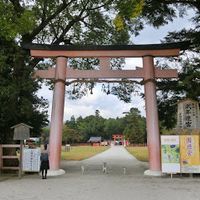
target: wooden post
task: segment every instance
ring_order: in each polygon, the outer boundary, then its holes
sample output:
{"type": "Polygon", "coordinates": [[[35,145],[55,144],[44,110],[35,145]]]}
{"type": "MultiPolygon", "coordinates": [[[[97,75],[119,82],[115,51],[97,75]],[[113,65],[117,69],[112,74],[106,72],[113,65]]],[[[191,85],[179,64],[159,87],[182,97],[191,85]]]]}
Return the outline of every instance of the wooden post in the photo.
{"type": "Polygon", "coordinates": [[[22,162],[23,154],[22,156],[23,152],[23,140],[20,140],[20,153],[19,166],[19,178],[23,177],[22,176],[22,170],[23,164],[22,166],[23,163],[22,162]]]}
{"type": "Polygon", "coordinates": [[[2,144],[0,144],[0,172],[1,174],[1,170],[3,165],[3,161],[2,157],[3,155],[2,144]]]}
{"type": "Polygon", "coordinates": [[[145,56],[143,58],[144,78],[145,99],[146,115],[147,135],[147,139],[149,154],[149,160],[150,174],[158,174],[158,176],[161,172],[161,166],[160,145],[160,138],[159,127],[158,112],[156,94],[155,73],[154,65],[152,56],[145,56]]]}
{"type": "Polygon", "coordinates": [[[60,166],[61,153],[62,139],[63,118],[64,111],[65,87],[66,72],[67,64],[67,59],[64,57],[58,57],[57,59],[56,68],[55,81],[53,98],[52,109],[51,117],[50,134],[49,148],[50,156],[50,170],[55,170],[53,171],[59,170],[60,166]]]}

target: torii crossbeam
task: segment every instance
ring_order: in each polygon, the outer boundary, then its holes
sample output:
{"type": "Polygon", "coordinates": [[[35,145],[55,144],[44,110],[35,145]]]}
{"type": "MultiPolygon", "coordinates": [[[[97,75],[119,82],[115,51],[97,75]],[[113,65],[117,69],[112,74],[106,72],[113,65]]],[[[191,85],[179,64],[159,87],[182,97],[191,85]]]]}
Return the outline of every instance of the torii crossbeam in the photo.
{"type": "Polygon", "coordinates": [[[50,152],[50,170],[55,171],[59,171],[60,165],[62,134],[63,121],[65,85],[66,79],[104,79],[125,78],[129,79],[138,78],[142,78],[144,83],[145,95],[146,118],[147,132],[147,139],[149,154],[149,166],[150,170],[147,170],[146,175],[161,175],[160,143],[159,125],[157,104],[155,79],[160,78],[177,78],[177,71],[174,69],[164,69],[166,70],[159,69],[154,66],[154,57],[175,57],[179,56],[180,50],[185,50],[189,46],[189,42],[182,42],[180,43],[157,44],[141,45],[119,45],[97,46],[72,46],[50,45],[28,44],[23,47],[29,49],[32,57],[52,58],[52,57],[56,58],[56,67],[45,70],[36,70],[34,77],[37,78],[53,79],[55,83],[51,116],[50,137],[50,142],[49,146],[50,152]],[[116,58],[121,57],[125,58],[130,57],[142,57],[143,61],[143,68],[138,68],[135,70],[112,70],[110,66],[110,58],[116,58]],[[98,58],[100,61],[100,70],[81,70],[73,69],[67,66],[67,58],[98,58]]]}

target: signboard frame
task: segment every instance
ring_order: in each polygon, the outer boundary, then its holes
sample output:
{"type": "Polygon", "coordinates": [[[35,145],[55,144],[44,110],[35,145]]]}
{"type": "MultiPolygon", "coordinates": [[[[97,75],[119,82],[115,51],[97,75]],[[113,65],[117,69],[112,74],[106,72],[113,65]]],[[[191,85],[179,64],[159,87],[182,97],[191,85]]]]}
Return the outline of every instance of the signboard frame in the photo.
{"type": "Polygon", "coordinates": [[[180,159],[181,169],[181,173],[200,173],[200,162],[199,143],[199,135],[180,135],[180,159]]]}
{"type": "Polygon", "coordinates": [[[180,168],[180,149],[179,140],[179,136],[175,135],[162,135],[161,138],[161,161],[162,171],[163,173],[167,173],[171,174],[180,173],[181,169],[180,168]]]}
{"type": "Polygon", "coordinates": [[[33,149],[23,148],[22,166],[22,171],[27,172],[39,172],[40,170],[40,158],[41,152],[40,148],[33,149]]]}

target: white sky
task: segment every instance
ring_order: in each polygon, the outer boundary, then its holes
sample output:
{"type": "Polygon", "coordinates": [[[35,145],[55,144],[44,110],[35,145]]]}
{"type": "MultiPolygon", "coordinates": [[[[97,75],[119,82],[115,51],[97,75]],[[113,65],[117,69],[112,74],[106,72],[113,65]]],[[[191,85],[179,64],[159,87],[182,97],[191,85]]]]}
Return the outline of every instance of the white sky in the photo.
{"type": "MultiPolygon", "coordinates": [[[[80,116],[85,117],[89,115],[93,115],[97,109],[100,111],[100,115],[105,118],[112,118],[121,117],[124,115],[123,112],[128,112],[131,107],[137,107],[141,112],[144,117],[145,115],[145,109],[144,100],[137,96],[132,95],[132,103],[125,103],[119,100],[116,96],[112,95],[108,95],[104,94],[101,90],[101,86],[99,83],[94,89],[92,95],[88,93],[88,95],[78,100],[69,100],[66,96],[65,100],[64,121],[71,118],[72,114],[76,118],[80,116]]],[[[148,27],[143,30],[139,36],[132,39],[135,44],[143,44],[160,43],[160,40],[164,38],[168,32],[176,30],[177,31],[183,28],[188,28],[192,25],[188,20],[189,16],[184,19],[175,19],[174,23],[170,23],[167,25],[158,29],[155,29],[151,27],[148,27]]],[[[53,91],[48,90],[48,88],[44,86],[41,90],[38,91],[38,96],[42,96],[49,101],[49,107],[48,111],[49,115],[49,120],[50,118],[51,109],[52,103],[53,91]]],[[[137,59],[127,58],[126,61],[126,67],[133,69],[137,66],[142,66],[142,59],[137,59]]],[[[142,88],[143,90],[143,85],[142,88]]]]}

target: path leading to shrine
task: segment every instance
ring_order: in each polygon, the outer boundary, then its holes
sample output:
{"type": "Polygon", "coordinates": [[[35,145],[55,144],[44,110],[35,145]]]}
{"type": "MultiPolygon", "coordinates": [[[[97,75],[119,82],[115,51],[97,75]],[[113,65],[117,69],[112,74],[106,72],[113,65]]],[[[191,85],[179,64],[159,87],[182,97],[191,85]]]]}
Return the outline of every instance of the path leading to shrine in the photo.
{"type": "MultiPolygon", "coordinates": [[[[122,146],[111,146],[111,148],[95,156],[80,162],[74,161],[76,162],[64,162],[63,165],[66,171],[71,172],[75,172],[80,171],[83,166],[84,168],[84,174],[93,174],[97,173],[98,174],[102,174],[104,164],[106,167],[106,174],[113,175],[126,175],[130,174],[135,175],[141,175],[148,168],[148,164],[139,161],[135,158],[122,146]]],[[[99,147],[95,147],[93,148],[97,148],[99,147]]]]}
{"type": "Polygon", "coordinates": [[[169,177],[147,177],[142,174],[148,168],[147,164],[138,161],[129,154],[123,147],[117,146],[118,147],[113,147],[106,151],[87,160],[76,162],[75,161],[71,162],[68,161],[62,162],[62,168],[66,170],[66,175],[55,177],[50,177],[47,179],[41,179],[37,174],[33,175],[26,175],[20,180],[16,178],[5,179],[0,182],[0,200],[63,200],[67,199],[72,200],[132,200],[155,200],[159,199],[166,200],[172,199],[177,200],[199,200],[200,194],[199,186],[200,184],[200,178],[186,178],[176,177],[172,179],[169,177]],[[107,173],[102,173],[102,168],[103,162],[106,162],[108,169],[107,173]],[[84,166],[85,171],[82,175],[81,166],[84,166]],[[126,168],[126,173],[124,173],[124,168],[126,168]]]}

